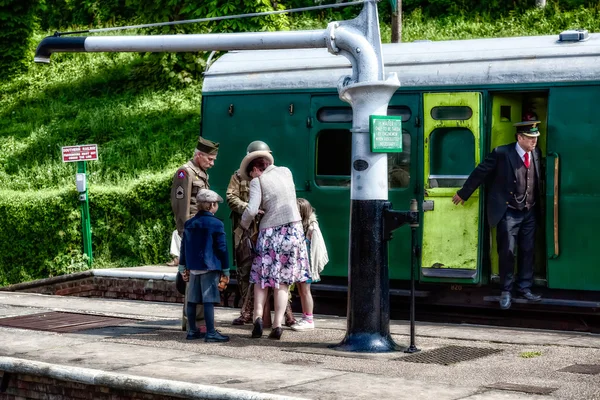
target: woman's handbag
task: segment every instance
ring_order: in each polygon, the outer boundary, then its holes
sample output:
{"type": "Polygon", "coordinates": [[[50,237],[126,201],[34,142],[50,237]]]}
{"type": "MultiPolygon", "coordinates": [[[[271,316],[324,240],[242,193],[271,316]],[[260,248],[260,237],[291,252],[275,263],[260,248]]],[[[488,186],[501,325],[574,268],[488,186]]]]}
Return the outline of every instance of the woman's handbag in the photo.
{"type": "Polygon", "coordinates": [[[243,266],[251,264],[256,254],[255,249],[258,232],[256,228],[256,222],[253,222],[253,229],[243,230],[240,226],[236,230],[236,239],[239,238],[239,241],[235,247],[236,265],[239,266],[243,266]],[[252,235],[249,233],[254,232],[252,235]]]}
{"type": "Polygon", "coordinates": [[[176,287],[177,291],[181,294],[185,294],[186,286],[186,282],[184,281],[181,273],[177,272],[176,275],[176,287]]]}

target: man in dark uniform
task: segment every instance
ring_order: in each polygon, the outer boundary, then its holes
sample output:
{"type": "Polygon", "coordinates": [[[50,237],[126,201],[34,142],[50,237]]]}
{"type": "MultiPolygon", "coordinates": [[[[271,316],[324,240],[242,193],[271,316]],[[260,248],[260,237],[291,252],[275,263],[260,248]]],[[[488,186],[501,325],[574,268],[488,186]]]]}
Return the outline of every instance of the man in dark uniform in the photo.
{"type": "MultiPolygon", "coordinates": [[[[186,163],[176,171],[172,181],[171,194],[171,204],[175,219],[177,231],[178,235],[173,235],[174,239],[180,243],[170,247],[179,248],[183,234],[185,222],[196,214],[198,210],[196,202],[196,195],[200,189],[209,189],[208,177],[207,170],[213,167],[217,156],[219,144],[203,138],[199,137],[193,158],[186,163]]],[[[203,320],[203,306],[197,307],[196,320],[203,320]]],[[[185,312],[186,306],[184,303],[183,312],[183,328],[185,329],[187,324],[185,312]]],[[[186,304],[187,302],[187,290],[186,288],[186,304]]]]}
{"type": "Polygon", "coordinates": [[[536,147],[539,134],[537,125],[541,121],[526,121],[515,124],[517,130],[515,143],[497,147],[471,174],[463,186],[451,200],[456,204],[463,204],[482,183],[488,183],[487,214],[490,227],[497,227],[497,243],[499,258],[499,268],[502,291],[499,304],[502,309],[510,309],[514,277],[514,255],[518,245],[518,256],[517,265],[518,273],[517,288],[520,295],[530,301],[540,301],[541,297],[532,293],[531,288],[533,283],[536,221],[539,213],[543,194],[541,182],[542,173],[541,166],[541,151],[536,147]]]}

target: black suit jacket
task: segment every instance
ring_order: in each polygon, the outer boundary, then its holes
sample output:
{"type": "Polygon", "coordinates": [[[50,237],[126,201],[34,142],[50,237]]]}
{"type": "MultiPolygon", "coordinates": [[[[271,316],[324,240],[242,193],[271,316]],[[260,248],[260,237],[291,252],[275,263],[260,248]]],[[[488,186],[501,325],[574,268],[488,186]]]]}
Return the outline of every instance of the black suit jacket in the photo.
{"type": "MultiPolygon", "coordinates": [[[[479,164],[471,174],[463,186],[457,193],[463,200],[467,200],[480,185],[485,182],[487,185],[487,212],[488,222],[491,227],[495,227],[504,215],[509,202],[516,190],[517,185],[516,170],[523,163],[515,148],[516,144],[511,142],[511,144],[500,146],[494,149],[483,162],[479,164]]],[[[537,180],[538,195],[536,203],[538,212],[543,199],[542,177],[543,177],[541,157],[541,151],[536,147],[532,154],[531,152],[537,180]]]]}

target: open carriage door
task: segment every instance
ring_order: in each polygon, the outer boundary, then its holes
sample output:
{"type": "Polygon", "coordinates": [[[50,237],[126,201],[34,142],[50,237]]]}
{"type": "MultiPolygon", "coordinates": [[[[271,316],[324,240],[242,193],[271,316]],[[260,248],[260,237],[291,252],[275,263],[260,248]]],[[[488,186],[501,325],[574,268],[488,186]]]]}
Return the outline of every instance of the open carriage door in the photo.
{"type": "Polygon", "coordinates": [[[460,92],[458,93],[427,93],[423,95],[424,113],[424,189],[421,274],[421,281],[432,282],[479,283],[481,277],[479,257],[480,225],[480,190],[475,191],[469,200],[462,206],[455,206],[450,199],[462,186],[468,176],[480,160],[482,118],[481,117],[481,93],[460,92]]]}

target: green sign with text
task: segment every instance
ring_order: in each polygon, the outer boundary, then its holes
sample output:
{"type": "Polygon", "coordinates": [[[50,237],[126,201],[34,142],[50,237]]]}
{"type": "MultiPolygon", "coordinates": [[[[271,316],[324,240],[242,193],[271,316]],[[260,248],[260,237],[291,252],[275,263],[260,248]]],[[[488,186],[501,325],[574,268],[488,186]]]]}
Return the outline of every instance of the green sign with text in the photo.
{"type": "Polygon", "coordinates": [[[371,115],[370,120],[371,150],[373,152],[402,152],[402,122],[401,117],[385,116],[381,116],[371,115]]]}

